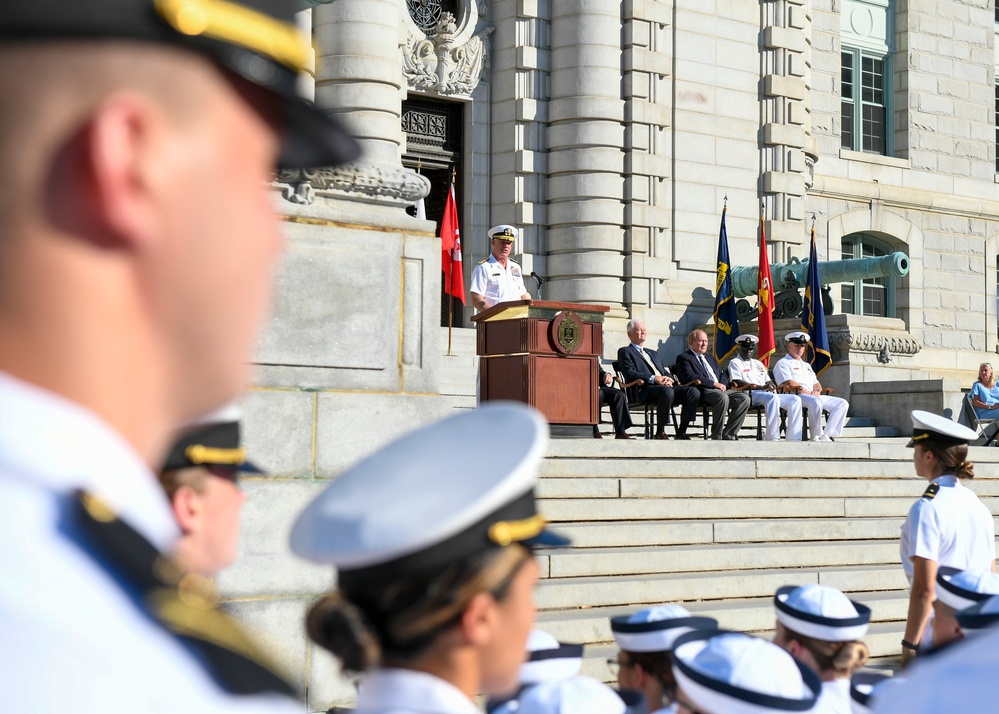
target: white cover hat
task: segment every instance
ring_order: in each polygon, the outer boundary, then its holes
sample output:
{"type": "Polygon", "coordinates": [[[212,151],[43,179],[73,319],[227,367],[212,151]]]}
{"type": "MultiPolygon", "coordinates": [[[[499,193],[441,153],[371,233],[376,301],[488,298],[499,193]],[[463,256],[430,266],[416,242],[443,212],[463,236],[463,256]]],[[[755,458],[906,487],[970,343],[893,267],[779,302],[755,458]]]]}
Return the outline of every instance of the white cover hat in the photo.
{"type": "Polygon", "coordinates": [[[536,629],[531,632],[527,643],[528,659],[519,670],[519,683],[525,685],[564,679],[577,675],[581,669],[584,644],[561,644],[549,633],[536,629]]]}
{"type": "Polygon", "coordinates": [[[937,585],[936,596],[942,603],[956,610],[962,610],[986,599],[993,595],[999,595],[999,575],[990,571],[982,571],[960,570],[953,568],[943,567],[938,570],[936,581],[937,585]]]}
{"type": "Polygon", "coordinates": [[[742,334],[736,338],[735,343],[741,343],[746,342],[751,343],[755,345],[759,342],[759,338],[751,334],[742,334]]]}
{"type": "Polygon", "coordinates": [[[976,432],[941,415],[921,410],[912,410],[911,415],[913,430],[913,435],[907,446],[911,447],[923,441],[931,441],[947,445],[953,445],[968,444],[977,438],[976,432]]]}
{"type": "Polygon", "coordinates": [[[960,611],[956,614],[956,618],[964,635],[976,634],[990,629],[999,622],[999,595],[994,595],[960,611]]]}
{"type": "Polygon", "coordinates": [[[524,691],[517,709],[518,714],[625,714],[626,706],[621,697],[610,687],[592,678],[579,676],[554,682],[547,682],[536,685],[524,691]]]}
{"type": "Polygon", "coordinates": [[[680,688],[693,705],[705,714],[761,714],[808,711],[813,708],[821,691],[821,683],[817,675],[774,643],[740,633],[717,630],[707,631],[688,632],[675,642],[673,653],[673,671],[680,688]]]}
{"type": "Polygon", "coordinates": [[[627,616],[611,618],[611,629],[616,643],[621,650],[632,652],[663,652],[672,650],[676,638],[695,629],[715,629],[718,623],[714,618],[698,616],[694,616],[682,606],[672,604],[643,609],[627,616]]]}
{"type": "Polygon", "coordinates": [[[787,333],[784,338],[786,342],[809,342],[810,338],[807,332],[801,331],[792,331],[794,332],[787,333]]]}
{"type": "Polygon", "coordinates": [[[512,225],[504,224],[499,224],[489,229],[488,233],[489,239],[497,238],[511,242],[515,241],[519,234],[518,229],[512,225]]]}
{"type": "Polygon", "coordinates": [[[534,483],[548,443],[548,424],[535,410],[514,402],[493,402],[415,431],[387,445],[331,482],[296,519],[289,539],[292,551],[313,562],[332,564],[342,572],[353,571],[355,576],[383,580],[435,568],[495,547],[517,542],[527,545],[564,545],[569,541],[545,530],[545,520],[537,513],[534,502],[534,483]],[[503,434],[504,446],[482,459],[481,435],[487,431],[503,434]]]}
{"type": "Polygon", "coordinates": [[[802,586],[785,586],[778,589],[774,599],[776,619],[787,628],[799,634],[828,642],[847,642],[861,639],[866,634],[871,616],[871,608],[852,601],[837,589],[817,584],[810,584],[802,586]]]}

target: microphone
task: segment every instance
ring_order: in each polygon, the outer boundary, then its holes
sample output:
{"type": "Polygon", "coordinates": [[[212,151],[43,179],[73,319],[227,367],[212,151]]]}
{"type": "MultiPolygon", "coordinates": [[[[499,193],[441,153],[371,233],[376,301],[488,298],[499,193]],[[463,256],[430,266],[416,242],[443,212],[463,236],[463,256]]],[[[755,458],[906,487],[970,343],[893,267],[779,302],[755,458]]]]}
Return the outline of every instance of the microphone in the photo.
{"type": "Polygon", "coordinates": [[[535,279],[538,283],[539,289],[545,280],[539,275],[534,271],[533,271],[528,275],[535,279]]]}

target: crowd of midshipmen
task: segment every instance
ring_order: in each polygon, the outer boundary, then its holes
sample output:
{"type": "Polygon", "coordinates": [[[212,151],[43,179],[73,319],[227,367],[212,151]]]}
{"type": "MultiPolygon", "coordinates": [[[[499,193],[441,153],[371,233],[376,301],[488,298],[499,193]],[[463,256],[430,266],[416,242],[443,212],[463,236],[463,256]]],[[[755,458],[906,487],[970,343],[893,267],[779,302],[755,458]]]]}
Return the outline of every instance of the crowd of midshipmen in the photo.
{"type": "MultiPolygon", "coordinates": [[[[254,469],[240,445],[237,414],[219,410],[245,387],[253,338],[267,307],[267,286],[280,246],[268,185],[275,167],[307,170],[356,160],[360,148],[339,123],[297,95],[297,77],[310,66],[310,50],[293,23],[298,4],[280,0],[34,0],[5,7],[0,24],[0,316],[0,701],[15,712],[301,712],[301,692],[276,672],[255,640],[216,606],[206,580],[232,561],[240,506],[239,473],[254,469]]],[[[289,547],[296,556],[337,569],[336,589],[315,600],[306,617],[307,634],[361,680],[355,710],[367,714],[476,714],[481,694],[509,712],[685,711],[690,712],[846,711],[847,703],[889,712],[975,711],[990,707],[998,640],[992,516],[961,482],[975,475],[966,454],[971,432],[936,415],[914,411],[913,461],[916,473],[930,483],[903,528],[902,559],[912,586],[903,650],[913,669],[887,683],[853,673],[865,663],[869,608],[820,583],[793,583],[776,591],[774,642],[722,629],[678,604],[664,603],[611,619],[619,692],[577,674],[581,649],[533,632],[539,563],[534,550],[569,545],[536,510],[534,488],[548,438],[545,420],[524,406],[499,402],[416,431],[381,449],[330,483],[294,520],[289,547]],[[501,434],[504,445],[483,462],[479,444],[483,433],[501,434]]]]}

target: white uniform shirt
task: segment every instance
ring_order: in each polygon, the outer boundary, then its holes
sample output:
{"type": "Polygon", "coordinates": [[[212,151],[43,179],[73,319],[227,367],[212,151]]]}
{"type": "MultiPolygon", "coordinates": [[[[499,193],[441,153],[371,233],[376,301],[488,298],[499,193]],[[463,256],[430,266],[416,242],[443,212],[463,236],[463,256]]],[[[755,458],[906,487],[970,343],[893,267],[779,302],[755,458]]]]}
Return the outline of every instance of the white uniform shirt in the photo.
{"type": "Polygon", "coordinates": [[[810,364],[806,361],[793,359],[789,354],[777,361],[773,368],[775,382],[779,385],[789,380],[794,380],[806,390],[811,393],[818,380],[810,364]]]}
{"type": "Polygon", "coordinates": [[[527,293],[523,278],[522,269],[515,261],[508,260],[505,268],[501,266],[494,256],[490,255],[488,259],[479,263],[473,271],[470,286],[470,291],[482,295],[487,307],[491,307],[497,303],[522,299],[523,295],[527,293]]]}
{"type": "Polygon", "coordinates": [[[738,380],[743,382],[760,386],[765,386],[770,380],[767,368],[758,360],[752,358],[747,360],[737,356],[731,359],[728,366],[729,380],[738,380]]]}
{"type": "Polygon", "coordinates": [[[850,692],[850,678],[840,678],[834,680],[822,682],[822,688],[817,702],[812,710],[812,714],[852,714],[852,706],[850,692]]]}
{"type": "Polygon", "coordinates": [[[906,576],[911,584],[913,573],[912,557],[916,556],[935,561],[938,566],[947,566],[965,570],[989,570],[995,555],[995,535],[994,520],[988,509],[971,490],[962,485],[955,475],[942,475],[931,482],[939,485],[939,490],[932,499],[924,496],[913,504],[902,527],[900,545],[901,559],[906,576]]]}
{"type": "Polygon", "coordinates": [[[76,489],[84,489],[104,499],[123,519],[161,551],[170,550],[179,533],[157,479],[129,446],[91,412],[0,372],[0,675],[1,709],[21,714],[69,711],[114,714],[202,712],[300,712],[303,706],[279,695],[235,697],[221,690],[181,644],[137,607],[131,596],[85,551],[70,515],[76,489]]]}
{"type": "Polygon", "coordinates": [[[413,670],[386,668],[373,671],[362,681],[354,714],[481,714],[481,710],[462,692],[455,686],[435,676],[413,670]]]}

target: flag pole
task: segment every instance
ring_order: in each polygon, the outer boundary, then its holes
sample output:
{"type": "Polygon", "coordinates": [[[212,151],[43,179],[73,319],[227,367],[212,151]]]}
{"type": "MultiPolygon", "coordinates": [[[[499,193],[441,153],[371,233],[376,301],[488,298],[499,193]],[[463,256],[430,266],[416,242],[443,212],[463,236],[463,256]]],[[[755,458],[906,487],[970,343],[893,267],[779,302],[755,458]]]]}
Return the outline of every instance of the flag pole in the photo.
{"type": "MultiPolygon", "coordinates": [[[[452,356],[452,341],[453,319],[453,303],[454,297],[450,291],[452,283],[453,261],[449,265],[449,273],[447,279],[448,290],[446,292],[448,299],[448,347],[447,356],[452,356]]],[[[449,191],[453,190],[456,174],[456,170],[452,166],[451,181],[449,191]]]]}

